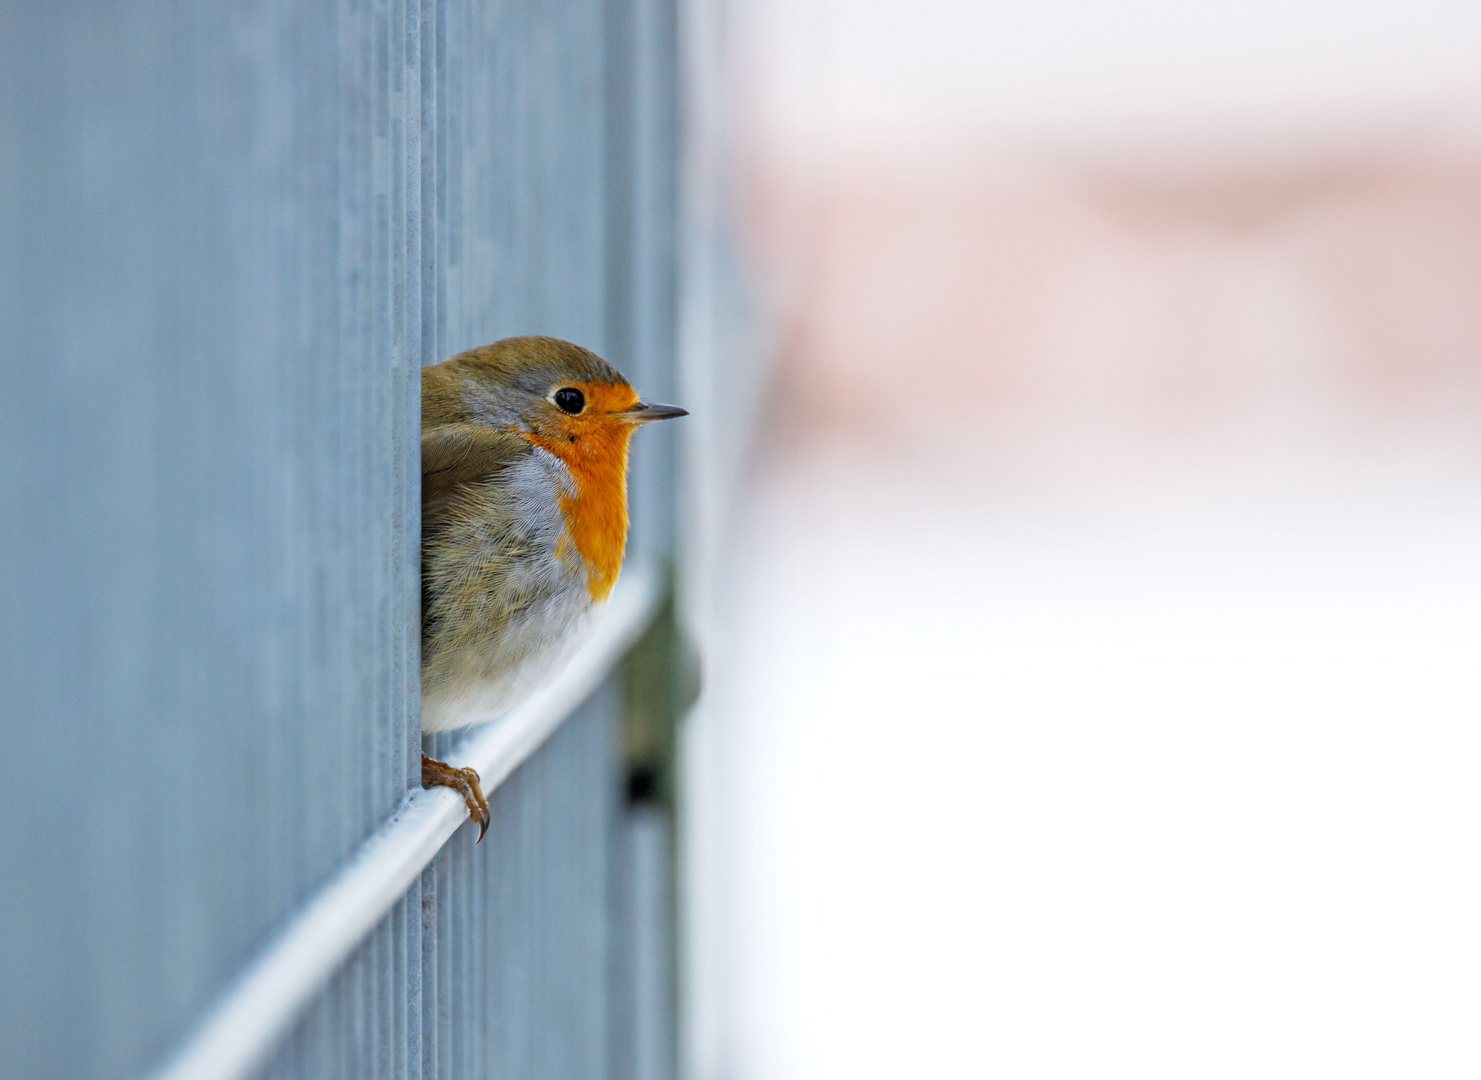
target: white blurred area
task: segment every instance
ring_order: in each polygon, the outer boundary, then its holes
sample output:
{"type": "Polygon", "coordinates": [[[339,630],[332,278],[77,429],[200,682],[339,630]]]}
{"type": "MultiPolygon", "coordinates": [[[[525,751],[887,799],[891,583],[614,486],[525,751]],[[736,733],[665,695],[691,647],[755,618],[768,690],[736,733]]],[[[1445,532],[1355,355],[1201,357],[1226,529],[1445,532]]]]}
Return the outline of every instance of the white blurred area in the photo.
{"type": "Polygon", "coordinates": [[[1481,4],[1423,2],[884,3],[880,0],[736,0],[732,7],[737,215],[777,346],[773,400],[744,507],[721,550],[705,701],[688,729],[688,1066],[692,1080],[864,1080],[905,1077],[1471,1077],[1481,1074],[1481,227],[1481,4]]]}

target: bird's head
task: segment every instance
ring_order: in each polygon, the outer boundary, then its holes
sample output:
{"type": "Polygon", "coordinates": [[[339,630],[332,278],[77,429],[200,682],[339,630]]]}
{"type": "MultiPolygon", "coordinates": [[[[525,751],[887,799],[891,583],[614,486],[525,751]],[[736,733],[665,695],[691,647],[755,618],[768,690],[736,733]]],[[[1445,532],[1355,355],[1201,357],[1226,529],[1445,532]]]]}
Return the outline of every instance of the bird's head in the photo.
{"type": "Polygon", "coordinates": [[[424,424],[474,422],[513,431],[577,468],[603,462],[625,466],[627,442],[634,427],[688,414],[676,406],[645,403],[617,370],[589,350],[553,337],[508,338],[461,354],[424,371],[424,424]]]}

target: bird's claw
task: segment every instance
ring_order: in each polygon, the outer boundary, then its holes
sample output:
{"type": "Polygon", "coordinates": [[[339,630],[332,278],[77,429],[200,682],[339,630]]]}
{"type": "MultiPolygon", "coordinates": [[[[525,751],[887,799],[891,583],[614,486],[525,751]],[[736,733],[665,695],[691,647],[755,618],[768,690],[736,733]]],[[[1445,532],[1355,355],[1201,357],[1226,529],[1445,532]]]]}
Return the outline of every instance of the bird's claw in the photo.
{"type": "Polygon", "coordinates": [[[488,829],[490,814],[487,802],[482,791],[478,772],[471,768],[457,768],[432,758],[424,753],[422,757],[422,783],[424,787],[447,786],[459,792],[463,797],[471,819],[479,824],[479,831],[476,843],[481,842],[488,829]]]}

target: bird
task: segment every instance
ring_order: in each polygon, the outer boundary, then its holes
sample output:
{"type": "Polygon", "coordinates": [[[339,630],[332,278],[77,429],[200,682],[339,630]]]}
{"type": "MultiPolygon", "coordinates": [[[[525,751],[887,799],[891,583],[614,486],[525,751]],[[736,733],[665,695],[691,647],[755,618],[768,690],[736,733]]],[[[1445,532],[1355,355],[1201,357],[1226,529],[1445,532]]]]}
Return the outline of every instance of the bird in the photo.
{"type": "MultiPolygon", "coordinates": [[[[422,370],[421,680],[423,733],[449,731],[494,719],[554,677],[584,640],[594,612],[610,595],[621,569],[629,523],[626,487],[629,440],[636,427],[689,414],[677,406],[645,403],[618,370],[586,348],[551,336],[511,337],[459,353],[422,370]]],[[[462,795],[482,840],[490,815],[476,769],[455,767],[422,754],[422,786],[449,786],[462,795]]]]}

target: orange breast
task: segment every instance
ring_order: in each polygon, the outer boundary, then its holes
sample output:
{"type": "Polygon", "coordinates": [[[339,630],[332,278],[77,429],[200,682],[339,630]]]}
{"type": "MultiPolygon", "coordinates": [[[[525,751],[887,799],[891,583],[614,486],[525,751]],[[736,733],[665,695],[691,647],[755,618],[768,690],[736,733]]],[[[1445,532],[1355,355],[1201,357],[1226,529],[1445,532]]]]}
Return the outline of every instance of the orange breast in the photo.
{"type": "Polygon", "coordinates": [[[623,558],[629,521],[626,496],[628,445],[632,427],[624,421],[611,419],[604,413],[625,409],[638,399],[630,387],[580,383],[590,403],[588,417],[574,418],[565,438],[521,431],[521,435],[564,461],[574,480],[575,494],[561,498],[561,507],[577,554],[588,573],[588,592],[595,603],[606,599],[617,580],[623,558]]]}

